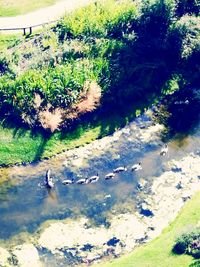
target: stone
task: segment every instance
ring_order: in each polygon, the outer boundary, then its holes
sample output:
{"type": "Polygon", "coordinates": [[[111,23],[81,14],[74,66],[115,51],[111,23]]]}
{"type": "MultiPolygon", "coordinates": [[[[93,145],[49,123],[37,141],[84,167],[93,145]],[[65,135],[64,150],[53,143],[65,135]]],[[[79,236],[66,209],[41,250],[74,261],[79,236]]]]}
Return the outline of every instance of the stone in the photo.
{"type": "Polygon", "coordinates": [[[42,267],[42,266],[39,259],[39,255],[37,250],[35,246],[32,244],[25,243],[25,244],[14,247],[13,252],[12,250],[13,255],[14,255],[17,257],[18,263],[20,267],[42,267]]]}
{"type": "Polygon", "coordinates": [[[140,179],[137,185],[137,189],[139,190],[143,190],[146,185],[147,185],[147,181],[143,179],[140,179]]]}

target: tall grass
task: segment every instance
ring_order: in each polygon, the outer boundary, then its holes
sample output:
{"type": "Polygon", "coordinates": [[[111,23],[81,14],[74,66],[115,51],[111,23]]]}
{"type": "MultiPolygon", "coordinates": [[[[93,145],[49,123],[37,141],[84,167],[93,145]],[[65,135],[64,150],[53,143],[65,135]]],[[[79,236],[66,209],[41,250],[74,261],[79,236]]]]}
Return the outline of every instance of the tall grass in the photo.
{"type": "Polygon", "coordinates": [[[63,39],[67,37],[74,37],[72,38],[81,37],[87,37],[91,36],[98,37],[105,37],[110,36],[114,37],[121,36],[123,32],[127,30],[136,19],[139,14],[138,9],[134,3],[130,0],[122,1],[109,0],[102,2],[96,2],[88,6],[83,8],[76,11],[71,15],[66,15],[60,22],[58,26],[59,34],[60,38],[63,39]]]}
{"type": "Polygon", "coordinates": [[[41,111],[43,109],[43,115],[51,111],[47,110],[47,105],[50,104],[53,110],[57,108],[69,109],[73,104],[79,101],[84,85],[86,81],[94,81],[98,83],[102,74],[103,70],[107,64],[105,60],[101,58],[89,59],[86,58],[69,62],[62,65],[58,65],[54,68],[50,67],[42,70],[31,70],[27,71],[15,79],[11,81],[9,75],[0,78],[0,84],[1,104],[0,108],[1,112],[8,111],[15,114],[15,116],[22,117],[24,122],[28,123],[32,128],[41,124],[43,128],[47,128],[44,123],[39,123],[40,121],[44,122],[44,116],[37,116],[37,109],[35,106],[35,94],[39,95],[42,99],[40,107],[41,111]]]}

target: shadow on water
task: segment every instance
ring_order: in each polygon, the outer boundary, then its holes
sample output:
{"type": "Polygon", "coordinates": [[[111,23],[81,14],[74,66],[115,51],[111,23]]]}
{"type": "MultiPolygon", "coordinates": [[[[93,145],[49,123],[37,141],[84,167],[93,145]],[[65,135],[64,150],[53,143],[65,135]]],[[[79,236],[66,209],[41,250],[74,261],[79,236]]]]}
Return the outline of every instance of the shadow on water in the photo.
{"type": "Polygon", "coordinates": [[[174,93],[173,95],[167,96],[164,100],[160,105],[155,115],[156,119],[159,123],[163,123],[166,127],[167,131],[163,134],[164,139],[172,138],[174,137],[180,140],[186,138],[188,135],[193,134],[196,129],[196,127],[199,123],[200,113],[200,98],[196,96],[196,92],[190,88],[188,89],[184,89],[174,93]]]}

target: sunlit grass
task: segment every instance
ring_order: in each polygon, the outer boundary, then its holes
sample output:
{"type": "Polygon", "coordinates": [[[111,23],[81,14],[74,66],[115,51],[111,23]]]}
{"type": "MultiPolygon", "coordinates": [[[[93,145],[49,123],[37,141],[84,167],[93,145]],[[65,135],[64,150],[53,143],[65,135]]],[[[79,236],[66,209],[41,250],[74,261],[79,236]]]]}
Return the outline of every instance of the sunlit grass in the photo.
{"type": "Polygon", "coordinates": [[[6,164],[6,165],[24,162],[28,162],[37,160],[52,156],[65,150],[67,150],[84,145],[100,137],[113,132],[108,127],[102,136],[101,129],[101,125],[97,125],[92,127],[92,128],[80,125],[73,131],[64,135],[59,132],[54,134],[49,137],[45,138],[42,134],[33,135],[30,130],[21,129],[17,130],[10,128],[6,128],[0,127],[0,164],[6,164]]]}
{"type": "Polygon", "coordinates": [[[43,7],[51,5],[59,1],[61,0],[39,0],[41,1],[33,0],[16,0],[18,1],[12,0],[0,0],[0,17],[13,16],[21,15],[32,11],[43,7]]]}
{"type": "MultiPolygon", "coordinates": [[[[176,255],[172,253],[172,249],[176,239],[179,235],[189,227],[197,225],[199,223],[200,213],[200,192],[199,192],[189,201],[188,201],[177,217],[162,233],[159,237],[149,243],[138,248],[132,253],[111,262],[94,265],[97,267],[153,267],[188,267],[196,261],[190,256],[186,255],[176,255]]],[[[194,266],[199,266],[198,263],[194,266]]]]}
{"type": "Polygon", "coordinates": [[[18,42],[21,38],[22,40],[22,35],[18,34],[1,34],[0,32],[0,52],[9,48],[10,47],[15,45],[17,41],[18,42]]]}
{"type": "MultiPolygon", "coordinates": [[[[113,111],[110,115],[104,116],[99,117],[97,121],[89,124],[87,122],[80,124],[72,131],[66,132],[57,132],[46,137],[40,133],[33,133],[29,130],[21,128],[11,128],[0,126],[0,165],[3,164],[8,165],[18,163],[26,162],[30,162],[49,157],[67,150],[72,149],[76,147],[82,146],[95,140],[103,137],[107,135],[111,134],[118,129],[124,126],[128,123],[135,118],[136,110],[138,110],[138,106],[136,107],[131,105],[127,107],[126,111],[113,111]]],[[[140,102],[140,108],[142,105],[140,102]]]]}
{"type": "Polygon", "coordinates": [[[62,19],[59,26],[60,35],[61,39],[65,34],[69,34],[74,37],[83,36],[83,37],[88,36],[109,36],[119,35],[122,31],[126,29],[128,22],[134,21],[139,15],[139,10],[136,3],[130,0],[122,1],[106,0],[108,1],[98,1],[90,5],[75,11],[71,14],[66,14],[62,19]]]}

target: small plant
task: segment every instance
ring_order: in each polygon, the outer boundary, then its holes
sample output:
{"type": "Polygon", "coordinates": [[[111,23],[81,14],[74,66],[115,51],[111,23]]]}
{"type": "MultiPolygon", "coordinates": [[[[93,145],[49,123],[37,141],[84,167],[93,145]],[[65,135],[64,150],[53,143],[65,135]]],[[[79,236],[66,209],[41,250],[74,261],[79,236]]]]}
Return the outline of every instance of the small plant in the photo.
{"type": "Polygon", "coordinates": [[[169,34],[170,40],[173,44],[175,49],[180,53],[180,57],[185,59],[190,58],[192,54],[198,52],[196,51],[200,51],[200,27],[199,29],[200,21],[200,17],[190,16],[191,15],[186,15],[184,16],[183,16],[173,24],[170,28],[170,32],[169,34]]]}
{"type": "Polygon", "coordinates": [[[100,104],[101,94],[101,89],[96,82],[92,82],[86,81],[84,85],[83,92],[84,96],[83,94],[81,101],[77,104],[77,109],[78,113],[83,114],[87,112],[90,112],[96,109],[96,107],[100,104]]]}
{"type": "Polygon", "coordinates": [[[62,121],[62,113],[61,109],[57,108],[55,109],[51,109],[51,106],[48,105],[45,109],[39,112],[38,115],[39,121],[42,127],[47,130],[50,130],[51,133],[58,129],[62,121]]]}

